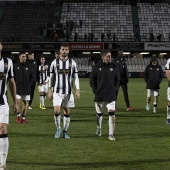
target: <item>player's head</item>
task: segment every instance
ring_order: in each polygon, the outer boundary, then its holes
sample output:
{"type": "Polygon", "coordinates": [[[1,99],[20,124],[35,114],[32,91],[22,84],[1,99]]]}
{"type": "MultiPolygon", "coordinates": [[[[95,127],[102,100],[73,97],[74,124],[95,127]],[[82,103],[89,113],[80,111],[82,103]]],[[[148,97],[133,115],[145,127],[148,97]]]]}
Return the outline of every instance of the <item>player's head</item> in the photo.
{"type": "Polygon", "coordinates": [[[68,57],[69,51],[69,45],[66,43],[62,43],[60,47],[60,52],[61,56],[65,58],[66,57],[68,57]]]}
{"type": "Polygon", "coordinates": [[[122,57],[123,55],[123,50],[119,49],[117,53],[118,56],[122,57]]]}
{"type": "Polygon", "coordinates": [[[0,38],[0,53],[3,47],[2,42],[2,41],[0,38]]]}
{"type": "Polygon", "coordinates": [[[111,61],[111,51],[109,50],[102,50],[100,54],[103,62],[106,63],[110,63],[111,61]]]}
{"type": "Polygon", "coordinates": [[[27,57],[25,53],[26,52],[20,52],[19,55],[19,59],[20,63],[22,63],[26,62],[26,57],[27,57]]]}
{"type": "Polygon", "coordinates": [[[40,57],[40,62],[41,64],[45,64],[45,57],[46,56],[42,55],[40,57]]]}
{"type": "Polygon", "coordinates": [[[30,60],[34,60],[34,52],[29,52],[28,55],[28,59],[30,60]]]}
{"type": "Polygon", "coordinates": [[[152,57],[151,60],[150,64],[151,63],[154,67],[155,66],[158,64],[158,61],[156,57],[152,57]]]}
{"type": "Polygon", "coordinates": [[[56,50],[55,53],[55,57],[58,58],[60,57],[60,53],[59,50],[56,50]]]}

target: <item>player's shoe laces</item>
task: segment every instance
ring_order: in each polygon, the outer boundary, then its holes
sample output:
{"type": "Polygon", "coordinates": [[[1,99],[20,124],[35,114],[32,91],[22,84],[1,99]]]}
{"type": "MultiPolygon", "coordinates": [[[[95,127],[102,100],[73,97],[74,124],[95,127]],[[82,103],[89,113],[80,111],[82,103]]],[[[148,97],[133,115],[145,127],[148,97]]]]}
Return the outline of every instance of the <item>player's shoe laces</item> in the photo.
{"type": "Polygon", "coordinates": [[[129,107],[128,106],[127,111],[132,111],[136,108],[132,107],[129,107]]]}
{"type": "Polygon", "coordinates": [[[46,107],[44,106],[42,106],[42,110],[46,110],[46,107]]]}
{"type": "Polygon", "coordinates": [[[101,136],[102,135],[101,130],[100,128],[97,128],[96,134],[97,136],[101,136]]]}
{"type": "Polygon", "coordinates": [[[39,105],[40,110],[42,107],[41,102],[39,105]]]}
{"type": "Polygon", "coordinates": [[[115,141],[116,140],[113,135],[109,135],[108,140],[113,141],[115,141]]]}
{"type": "Polygon", "coordinates": [[[62,132],[61,128],[58,128],[56,132],[55,137],[56,139],[60,138],[61,130],[62,132]]]}
{"type": "Polygon", "coordinates": [[[153,108],[153,113],[156,113],[156,108],[153,108]]]}
{"type": "Polygon", "coordinates": [[[17,116],[16,121],[17,124],[21,123],[21,116],[17,116]]]}
{"type": "Polygon", "coordinates": [[[70,139],[70,138],[65,131],[64,133],[63,131],[63,138],[70,139]]]}
{"type": "Polygon", "coordinates": [[[146,106],[146,110],[149,111],[150,109],[150,105],[148,103],[146,106]]]}
{"type": "Polygon", "coordinates": [[[0,165],[0,170],[7,170],[6,166],[4,165],[0,165]]]}

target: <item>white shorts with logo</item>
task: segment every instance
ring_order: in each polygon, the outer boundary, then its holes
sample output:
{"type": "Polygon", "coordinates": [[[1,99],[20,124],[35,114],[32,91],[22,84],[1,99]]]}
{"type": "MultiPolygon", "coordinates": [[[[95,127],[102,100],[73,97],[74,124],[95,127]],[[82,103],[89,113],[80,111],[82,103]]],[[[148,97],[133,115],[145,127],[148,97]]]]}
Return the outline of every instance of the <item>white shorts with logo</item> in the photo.
{"type": "Polygon", "coordinates": [[[167,100],[170,101],[170,87],[168,87],[167,90],[167,100]]]}
{"type": "Polygon", "coordinates": [[[48,84],[43,85],[45,84],[41,85],[39,85],[38,88],[39,92],[43,92],[47,93],[48,89],[48,84]]]}
{"type": "Polygon", "coordinates": [[[115,106],[116,102],[114,101],[110,102],[112,103],[104,102],[95,102],[95,108],[97,113],[103,113],[105,110],[106,107],[108,112],[108,110],[115,110],[115,106]]]}
{"type": "Polygon", "coordinates": [[[159,95],[159,90],[155,90],[147,89],[147,97],[151,97],[152,94],[154,97],[155,97],[159,95]]]}
{"type": "Polygon", "coordinates": [[[72,108],[75,107],[74,99],[74,95],[71,93],[72,94],[67,94],[53,93],[53,106],[59,106],[68,108],[72,108]]]}
{"type": "Polygon", "coordinates": [[[17,99],[21,100],[20,99],[27,101],[31,100],[30,99],[30,95],[18,95],[17,93],[16,98],[17,99]]]}
{"type": "Polygon", "coordinates": [[[10,124],[9,123],[9,105],[7,104],[3,105],[1,105],[0,108],[0,123],[10,124]]]}

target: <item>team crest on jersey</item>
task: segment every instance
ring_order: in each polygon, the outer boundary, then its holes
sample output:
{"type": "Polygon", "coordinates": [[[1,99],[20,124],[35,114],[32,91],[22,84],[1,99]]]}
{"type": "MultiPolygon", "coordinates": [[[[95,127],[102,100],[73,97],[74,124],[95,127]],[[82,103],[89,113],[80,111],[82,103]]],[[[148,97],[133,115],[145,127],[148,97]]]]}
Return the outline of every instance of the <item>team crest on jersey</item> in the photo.
{"type": "Polygon", "coordinates": [[[157,71],[159,71],[159,68],[157,68],[157,71]]]}
{"type": "Polygon", "coordinates": [[[16,68],[19,70],[19,67],[16,68]]]}
{"type": "Polygon", "coordinates": [[[101,68],[98,69],[101,71],[101,68]]]}
{"type": "Polygon", "coordinates": [[[6,63],[4,63],[4,67],[7,69],[8,68],[8,64],[6,63]]]}
{"type": "Polygon", "coordinates": [[[27,66],[25,69],[28,70],[27,66]]]}
{"type": "Polygon", "coordinates": [[[111,73],[113,70],[113,68],[110,68],[111,73]]]}

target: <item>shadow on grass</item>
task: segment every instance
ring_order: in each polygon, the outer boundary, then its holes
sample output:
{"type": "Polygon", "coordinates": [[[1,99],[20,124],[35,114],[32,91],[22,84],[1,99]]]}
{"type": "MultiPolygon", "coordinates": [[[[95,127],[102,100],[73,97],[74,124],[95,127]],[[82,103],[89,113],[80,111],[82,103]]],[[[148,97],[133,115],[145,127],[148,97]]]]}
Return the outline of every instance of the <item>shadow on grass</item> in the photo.
{"type": "Polygon", "coordinates": [[[37,166],[35,167],[39,166],[44,167],[44,169],[49,167],[52,168],[51,170],[54,168],[54,169],[58,168],[63,169],[67,168],[68,169],[86,169],[99,168],[97,169],[106,168],[112,168],[120,166],[121,167],[132,167],[132,169],[135,165],[136,169],[138,166],[138,168],[145,165],[146,164],[150,164],[151,167],[151,164],[167,163],[169,163],[170,162],[170,158],[166,158],[168,159],[145,159],[141,160],[123,161],[116,161],[98,162],[81,162],[65,163],[63,160],[63,163],[59,162],[56,161],[56,163],[42,162],[26,162],[18,160],[19,161],[8,161],[9,163],[14,164],[21,165],[24,167],[29,166],[31,165],[32,167],[37,166]]]}

